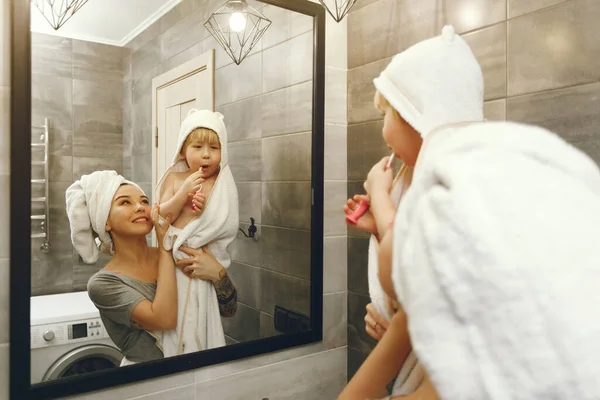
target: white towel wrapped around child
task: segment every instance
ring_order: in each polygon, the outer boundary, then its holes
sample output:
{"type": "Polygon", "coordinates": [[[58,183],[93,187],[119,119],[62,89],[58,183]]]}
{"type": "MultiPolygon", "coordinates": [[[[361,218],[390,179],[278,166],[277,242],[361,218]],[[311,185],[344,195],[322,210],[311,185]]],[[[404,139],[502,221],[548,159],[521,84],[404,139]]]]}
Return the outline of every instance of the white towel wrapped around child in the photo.
{"type": "MultiPolygon", "coordinates": [[[[217,133],[221,146],[221,154],[220,171],[209,196],[202,214],[192,220],[182,230],[171,226],[165,240],[165,247],[173,249],[174,260],[178,260],[190,257],[178,249],[182,246],[199,249],[206,244],[222,267],[228,268],[231,260],[226,248],[234,241],[239,228],[238,193],[228,161],[227,142],[227,134],[222,114],[207,110],[191,110],[181,126],[174,161],[157,186],[156,192],[159,199],[163,182],[168,173],[185,171],[189,169],[185,161],[179,154],[188,135],[196,128],[208,128],[217,133]]],[[[212,283],[199,279],[191,279],[178,268],[176,274],[178,293],[178,322],[176,330],[154,333],[158,340],[166,357],[218,347],[225,345],[225,341],[216,292],[212,283]]]]}
{"type": "Polygon", "coordinates": [[[596,372],[600,363],[600,321],[597,317],[600,303],[600,172],[592,160],[545,129],[513,123],[476,123],[468,127],[444,129],[427,136],[417,163],[411,188],[402,199],[394,224],[393,277],[395,289],[407,313],[413,347],[435,386],[440,398],[461,400],[566,399],[590,400],[600,398],[600,382],[596,372]]]}

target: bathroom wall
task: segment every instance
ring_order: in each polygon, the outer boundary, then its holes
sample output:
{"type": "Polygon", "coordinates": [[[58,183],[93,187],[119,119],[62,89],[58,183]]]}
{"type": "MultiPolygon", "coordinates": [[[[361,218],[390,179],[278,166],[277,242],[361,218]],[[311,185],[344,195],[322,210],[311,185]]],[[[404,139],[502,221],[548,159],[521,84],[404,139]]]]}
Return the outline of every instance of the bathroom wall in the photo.
{"type": "MultiPolygon", "coordinates": [[[[599,35],[600,3],[596,0],[375,0],[358,0],[348,19],[348,119],[348,193],[362,192],[361,183],[372,165],[388,152],[381,137],[382,120],[372,105],[374,90],[372,80],[389,62],[394,54],[421,40],[438,34],[445,23],[452,23],[471,46],[483,69],[485,85],[485,115],[490,120],[511,120],[541,125],[556,132],[600,163],[600,134],[596,131],[600,123],[600,46],[599,35]]],[[[348,229],[348,355],[349,377],[353,375],[376,343],[365,334],[364,325],[365,306],[369,302],[367,280],[367,237],[354,230],[348,229]]]]}
{"type": "MultiPolygon", "coordinates": [[[[89,277],[106,264],[108,258],[104,257],[94,265],[85,265],[74,252],[69,239],[70,235],[65,208],[65,189],[82,175],[100,169],[114,169],[118,172],[122,171],[122,76],[122,48],[36,33],[32,33],[32,115],[33,125],[40,126],[44,124],[44,118],[48,118],[50,126],[49,147],[50,252],[45,254],[39,249],[44,239],[32,239],[32,295],[40,295],[85,290],[89,277]]],[[[32,179],[44,179],[44,166],[32,166],[32,179]]],[[[44,184],[32,184],[32,197],[44,197],[44,184]]],[[[44,202],[35,202],[32,206],[32,212],[39,215],[44,214],[44,202]]],[[[32,161],[43,161],[43,148],[35,148],[32,153],[32,161]]],[[[32,132],[32,143],[41,143],[40,136],[42,129],[34,128],[32,132]]],[[[32,233],[42,233],[40,221],[35,219],[32,223],[32,233]]]]}
{"type": "MultiPolygon", "coordinates": [[[[272,24],[247,58],[238,67],[226,54],[202,25],[221,2],[214,1],[198,6],[193,1],[184,1],[171,13],[148,28],[126,46],[124,97],[124,149],[125,171],[136,181],[149,188],[151,184],[152,147],[151,114],[151,82],[153,78],[211,49],[215,48],[215,110],[224,114],[228,130],[229,161],[238,189],[240,201],[240,227],[246,231],[253,217],[258,229],[255,239],[246,238],[241,232],[230,248],[233,262],[228,270],[239,294],[238,311],[234,317],[222,319],[229,342],[245,341],[276,334],[273,317],[275,305],[306,315],[310,315],[310,206],[312,103],[312,18],[258,2],[249,3],[271,20],[272,24]]],[[[332,182],[340,206],[345,197],[345,183],[332,182]]],[[[337,230],[331,233],[344,234],[343,218],[338,211],[337,230]]],[[[335,131],[341,146],[346,147],[342,131],[335,131]]],[[[339,82],[335,89],[345,92],[345,82],[339,82]]],[[[336,108],[345,112],[345,102],[343,98],[336,108]]],[[[337,177],[345,180],[345,171],[338,167],[343,174],[337,177]]],[[[345,124],[345,114],[337,120],[345,124]]]]}
{"type": "MultiPolygon", "coordinates": [[[[345,230],[339,202],[345,200],[345,189],[340,196],[336,192],[339,186],[346,188],[346,150],[345,135],[339,134],[345,123],[345,91],[335,90],[339,82],[345,83],[339,76],[345,77],[346,41],[345,25],[328,20],[328,40],[343,39],[334,46],[328,46],[326,61],[328,74],[326,92],[327,100],[326,159],[325,174],[326,178],[324,259],[324,342],[275,353],[200,369],[184,373],[70,398],[75,399],[174,399],[189,400],[209,398],[227,398],[314,399],[333,399],[346,382],[346,269],[345,230]]],[[[8,70],[9,64],[9,0],[0,0],[0,109],[2,113],[0,124],[0,285],[0,325],[6,328],[0,330],[0,400],[8,400],[9,364],[8,358],[9,268],[9,91],[10,78],[8,70]]],[[[184,2],[161,19],[166,21],[189,14],[189,5],[184,2]]]]}

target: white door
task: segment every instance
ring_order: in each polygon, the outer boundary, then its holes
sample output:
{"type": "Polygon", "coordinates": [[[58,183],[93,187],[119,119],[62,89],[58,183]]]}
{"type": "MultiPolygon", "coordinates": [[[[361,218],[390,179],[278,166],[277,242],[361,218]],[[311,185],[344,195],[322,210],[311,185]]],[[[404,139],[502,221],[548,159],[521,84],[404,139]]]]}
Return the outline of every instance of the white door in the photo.
{"type": "Polygon", "coordinates": [[[172,162],[176,148],[178,135],[181,123],[191,108],[214,110],[214,50],[211,50],[153,79],[152,109],[153,131],[155,136],[152,157],[153,163],[152,167],[153,201],[157,201],[154,192],[157,182],[172,162]]]}

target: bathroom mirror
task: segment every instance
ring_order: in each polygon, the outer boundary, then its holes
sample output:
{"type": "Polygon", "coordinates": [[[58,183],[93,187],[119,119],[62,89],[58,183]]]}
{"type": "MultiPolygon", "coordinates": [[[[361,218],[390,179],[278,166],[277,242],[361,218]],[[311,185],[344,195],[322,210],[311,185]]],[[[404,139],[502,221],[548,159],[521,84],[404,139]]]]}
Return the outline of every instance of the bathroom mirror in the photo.
{"type": "MultiPolygon", "coordinates": [[[[324,8],[308,0],[250,0],[222,8],[227,0],[145,1],[143,6],[133,1],[87,2],[56,31],[32,1],[12,1],[11,168],[11,398],[57,398],[270,352],[322,340],[322,318],[324,66],[324,8]],[[154,189],[176,154],[180,126],[193,108],[222,114],[227,133],[225,143],[219,143],[221,154],[227,154],[228,164],[215,169],[215,176],[229,169],[235,184],[223,192],[237,194],[236,213],[227,220],[239,219],[239,224],[226,248],[230,261],[224,265],[238,295],[234,313],[217,316],[223,332],[223,344],[197,343],[201,351],[164,350],[159,338],[148,333],[152,345],[147,358],[131,363],[122,361],[131,344],[118,335],[132,326],[99,309],[87,292],[89,280],[105,268],[113,256],[104,252],[95,260],[86,262],[71,242],[71,229],[65,208],[65,190],[82,176],[98,170],[113,170],[139,185],[151,202],[159,200],[154,189]],[[228,52],[211,33],[215,28],[244,34],[245,49],[228,52]],[[205,24],[218,12],[237,11],[223,24],[205,24]],[[234,8],[248,5],[247,15],[234,8]],[[262,37],[251,36],[264,29],[262,37]]],[[[207,195],[209,203],[225,204],[230,197],[213,198],[214,190],[207,195]]],[[[146,238],[150,246],[156,242],[151,233],[146,238]]],[[[178,295],[188,294],[179,286],[178,295]]]]}

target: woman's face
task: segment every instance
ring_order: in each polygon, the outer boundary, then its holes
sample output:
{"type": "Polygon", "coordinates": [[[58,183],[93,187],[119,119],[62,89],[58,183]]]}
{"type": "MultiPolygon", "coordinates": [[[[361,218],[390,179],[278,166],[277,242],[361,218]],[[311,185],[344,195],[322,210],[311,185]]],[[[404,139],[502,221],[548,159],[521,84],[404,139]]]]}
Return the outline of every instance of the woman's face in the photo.
{"type": "Polygon", "coordinates": [[[115,234],[123,236],[144,236],[148,234],[152,231],[153,225],[150,214],[151,210],[149,199],[145,196],[141,190],[131,185],[121,185],[114,195],[106,226],[106,231],[115,234]]]}

